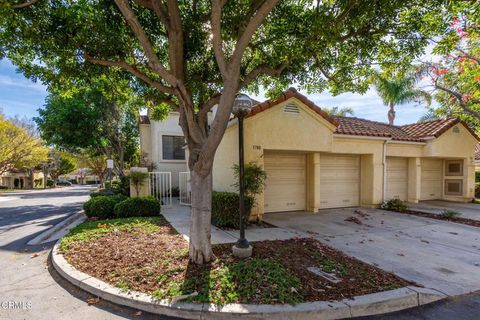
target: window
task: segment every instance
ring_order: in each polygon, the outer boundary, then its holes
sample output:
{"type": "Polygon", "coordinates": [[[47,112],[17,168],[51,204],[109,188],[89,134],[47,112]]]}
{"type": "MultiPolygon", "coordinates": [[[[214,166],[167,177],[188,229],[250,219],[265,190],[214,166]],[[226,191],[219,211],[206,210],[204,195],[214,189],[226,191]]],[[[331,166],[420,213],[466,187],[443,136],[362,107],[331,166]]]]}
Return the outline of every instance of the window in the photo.
{"type": "Polygon", "coordinates": [[[446,161],[446,166],[445,175],[448,176],[462,176],[463,174],[463,161],[461,160],[449,160],[451,161],[446,161]]]}
{"type": "Polygon", "coordinates": [[[461,196],[463,192],[463,180],[447,180],[449,179],[445,180],[445,195],[452,195],[461,196]]]}
{"type": "Polygon", "coordinates": [[[162,160],[185,160],[185,149],[183,148],[184,144],[184,136],[174,136],[162,135],[162,160]]]}

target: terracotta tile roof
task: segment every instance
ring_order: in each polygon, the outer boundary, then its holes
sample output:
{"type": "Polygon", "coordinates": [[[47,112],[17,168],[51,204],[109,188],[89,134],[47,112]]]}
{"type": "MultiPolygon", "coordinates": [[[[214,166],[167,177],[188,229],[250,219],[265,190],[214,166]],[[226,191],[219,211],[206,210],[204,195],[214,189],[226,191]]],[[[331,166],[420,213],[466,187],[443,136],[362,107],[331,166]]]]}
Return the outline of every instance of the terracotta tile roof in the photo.
{"type": "Polygon", "coordinates": [[[423,140],[409,135],[407,132],[403,131],[400,127],[394,126],[389,125],[384,123],[363,119],[352,117],[343,117],[335,116],[335,118],[340,124],[335,132],[337,134],[352,135],[365,136],[386,137],[394,139],[392,140],[406,141],[423,142],[423,140]]]}
{"type": "Polygon", "coordinates": [[[301,94],[294,88],[290,88],[283,92],[281,96],[277,99],[273,100],[267,100],[261,103],[254,105],[250,111],[248,117],[253,116],[263,111],[281,103],[293,97],[296,98],[315,112],[324,118],[335,126],[338,126],[338,124],[334,118],[317,106],[310,100],[305,96],[301,94]]]}
{"type": "Polygon", "coordinates": [[[475,148],[475,160],[480,160],[480,143],[478,143],[475,148]]]}
{"type": "Polygon", "coordinates": [[[142,124],[150,124],[150,120],[148,116],[144,115],[140,115],[139,119],[139,123],[142,124]]]}
{"type": "Polygon", "coordinates": [[[459,118],[447,118],[445,119],[440,119],[427,121],[401,126],[403,130],[412,136],[421,138],[430,137],[437,137],[447,130],[451,127],[459,122],[459,118]]]}
{"type": "Polygon", "coordinates": [[[385,123],[378,122],[352,117],[347,117],[331,116],[306,97],[293,88],[289,88],[287,91],[283,92],[279,98],[274,100],[267,100],[254,106],[247,117],[253,116],[259,113],[283,102],[293,97],[295,97],[311,109],[337,127],[335,134],[382,137],[389,138],[393,140],[419,142],[425,142],[425,138],[430,137],[438,137],[457,123],[462,123],[479,142],[480,139],[472,129],[458,118],[449,118],[422,122],[400,126],[392,126],[385,123]]]}

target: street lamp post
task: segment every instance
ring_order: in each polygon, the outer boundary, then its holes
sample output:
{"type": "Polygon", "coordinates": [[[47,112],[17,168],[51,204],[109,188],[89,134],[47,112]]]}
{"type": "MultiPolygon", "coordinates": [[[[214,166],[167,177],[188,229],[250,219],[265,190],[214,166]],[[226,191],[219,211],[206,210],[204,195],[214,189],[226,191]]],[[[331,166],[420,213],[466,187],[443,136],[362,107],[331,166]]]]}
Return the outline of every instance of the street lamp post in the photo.
{"type": "Polygon", "coordinates": [[[245,94],[238,94],[234,102],[233,109],[232,111],[238,120],[239,136],[239,201],[240,223],[240,237],[232,249],[234,255],[243,258],[250,257],[252,254],[252,248],[245,236],[245,220],[244,189],[245,185],[244,178],[244,137],[243,130],[244,132],[243,121],[248,114],[252,106],[253,102],[249,96],[245,94]]]}

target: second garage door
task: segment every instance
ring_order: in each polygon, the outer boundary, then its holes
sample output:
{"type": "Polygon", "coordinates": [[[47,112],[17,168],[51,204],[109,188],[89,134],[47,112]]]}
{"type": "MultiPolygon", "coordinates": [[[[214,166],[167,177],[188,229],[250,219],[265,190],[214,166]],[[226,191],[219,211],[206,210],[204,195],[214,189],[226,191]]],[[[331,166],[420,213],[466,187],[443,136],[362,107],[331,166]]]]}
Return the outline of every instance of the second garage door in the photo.
{"type": "Polygon", "coordinates": [[[442,171],[443,161],[435,159],[422,159],[421,166],[421,196],[420,200],[434,200],[442,198],[442,171]]]}
{"type": "Polygon", "coordinates": [[[305,169],[306,159],[304,154],[265,153],[264,165],[267,176],[264,195],[265,197],[264,212],[294,211],[305,210],[306,204],[306,171],[305,169]]]}
{"type": "Polygon", "coordinates": [[[320,159],[320,208],[332,208],[358,206],[360,194],[360,159],[358,156],[342,155],[331,155],[321,154],[320,159]]]}
{"type": "Polygon", "coordinates": [[[408,187],[408,158],[391,157],[387,157],[387,179],[386,198],[387,200],[394,199],[399,199],[403,201],[407,201],[408,187]]]}

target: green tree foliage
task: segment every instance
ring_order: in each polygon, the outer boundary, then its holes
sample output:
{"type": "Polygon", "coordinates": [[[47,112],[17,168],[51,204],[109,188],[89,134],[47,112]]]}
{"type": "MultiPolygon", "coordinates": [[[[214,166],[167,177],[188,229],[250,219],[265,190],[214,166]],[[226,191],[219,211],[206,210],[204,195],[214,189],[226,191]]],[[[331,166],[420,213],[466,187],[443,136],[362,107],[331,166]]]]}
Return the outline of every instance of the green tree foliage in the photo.
{"type": "Polygon", "coordinates": [[[119,175],[123,175],[124,163],[135,163],[138,159],[138,147],[139,139],[137,119],[137,113],[139,106],[137,98],[133,96],[131,88],[123,83],[123,85],[102,77],[92,82],[90,87],[82,87],[60,93],[53,93],[48,96],[45,107],[39,110],[39,116],[35,120],[41,132],[42,138],[48,143],[60,148],[76,152],[82,149],[89,149],[98,154],[102,153],[113,157],[116,161],[119,175]]]}
{"type": "Polygon", "coordinates": [[[47,159],[48,150],[33,132],[23,126],[19,126],[15,121],[8,120],[0,113],[0,174],[15,168],[32,168],[39,165],[47,159]]]}
{"type": "Polygon", "coordinates": [[[443,0],[408,0],[386,1],[356,0],[323,1],[309,0],[257,0],[235,1],[216,0],[182,1],[147,0],[132,1],[126,0],[44,0],[24,2],[2,0],[4,5],[0,7],[0,55],[6,55],[29,77],[40,80],[53,87],[65,87],[105,73],[108,67],[113,79],[126,79],[147,105],[168,105],[179,111],[181,126],[190,151],[188,164],[192,174],[192,218],[190,240],[190,258],[197,263],[209,261],[212,255],[210,243],[211,190],[212,165],[215,153],[227,126],[236,94],[240,91],[256,91],[262,86],[266,87],[269,95],[276,95],[293,83],[309,92],[319,92],[328,88],[336,94],[346,91],[366,91],[373,64],[408,65],[414,57],[422,54],[427,38],[442,32],[445,13],[443,0]],[[208,113],[214,105],[219,105],[213,121],[208,124],[208,113]]]}
{"type": "Polygon", "coordinates": [[[330,115],[335,116],[339,116],[343,117],[350,116],[354,116],[354,112],[353,108],[349,107],[343,107],[333,106],[335,107],[327,108],[322,108],[322,110],[326,112],[330,115]]]}
{"type": "Polygon", "coordinates": [[[51,150],[49,156],[47,164],[48,172],[51,178],[56,182],[59,176],[73,172],[76,168],[75,161],[73,157],[65,152],[61,152],[56,150],[51,150]]]}
{"type": "Polygon", "coordinates": [[[425,101],[429,106],[431,102],[431,97],[429,93],[416,87],[418,82],[420,79],[420,75],[415,73],[410,72],[408,73],[389,74],[381,73],[375,73],[373,79],[376,89],[384,104],[389,107],[388,116],[389,124],[393,126],[396,112],[394,106],[412,102],[418,102],[425,101]]]}

